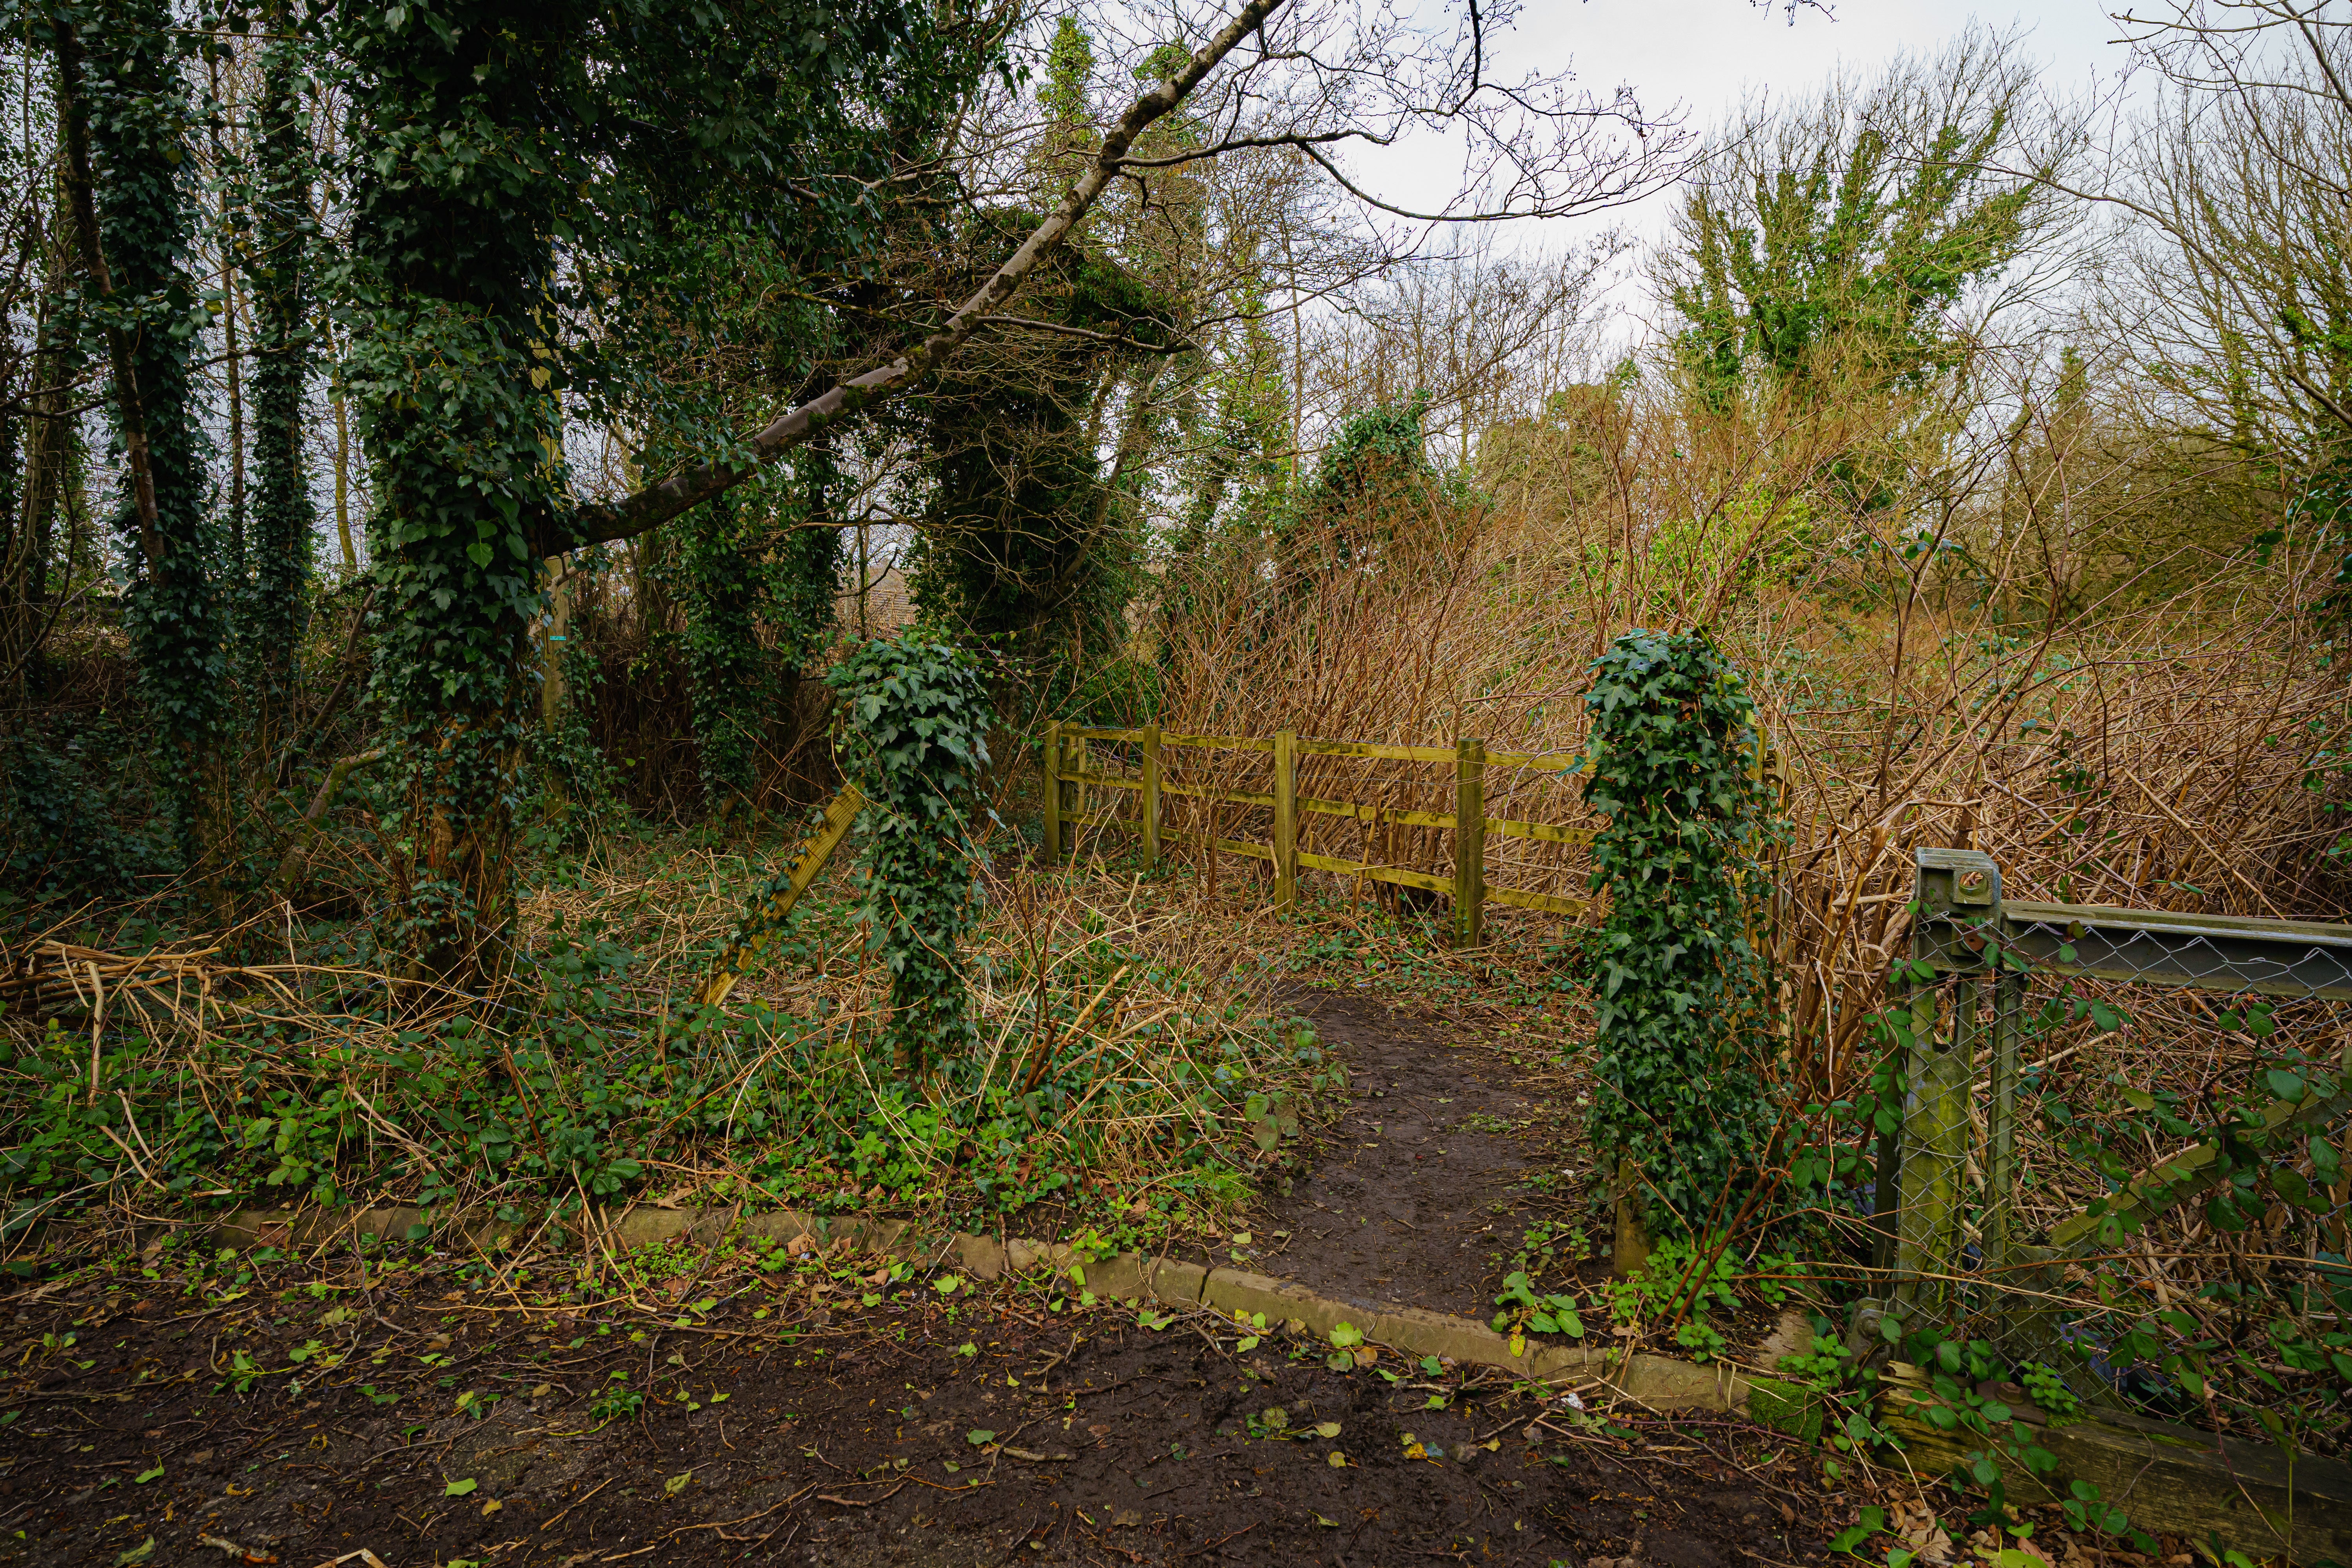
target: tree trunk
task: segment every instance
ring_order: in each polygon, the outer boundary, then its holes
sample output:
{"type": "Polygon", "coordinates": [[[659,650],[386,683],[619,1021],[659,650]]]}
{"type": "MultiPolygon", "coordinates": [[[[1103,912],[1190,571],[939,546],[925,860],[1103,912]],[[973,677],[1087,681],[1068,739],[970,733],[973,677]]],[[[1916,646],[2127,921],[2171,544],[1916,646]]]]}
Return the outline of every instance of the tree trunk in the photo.
{"type": "Polygon", "coordinates": [[[158,732],[162,787],[172,805],[184,856],[224,914],[234,830],[225,690],[226,632],[204,498],[206,477],[191,393],[191,338],[173,331],[175,302],[196,292],[185,267],[192,219],[184,129],[192,118],[178,72],[172,19],[163,0],[117,0],[89,18],[86,34],[71,25],[55,29],[58,91],[73,224],[89,290],[107,301],[116,425],[130,463],[131,489],[127,542],[137,568],[126,616],[138,664],[141,695],[158,732]]]}

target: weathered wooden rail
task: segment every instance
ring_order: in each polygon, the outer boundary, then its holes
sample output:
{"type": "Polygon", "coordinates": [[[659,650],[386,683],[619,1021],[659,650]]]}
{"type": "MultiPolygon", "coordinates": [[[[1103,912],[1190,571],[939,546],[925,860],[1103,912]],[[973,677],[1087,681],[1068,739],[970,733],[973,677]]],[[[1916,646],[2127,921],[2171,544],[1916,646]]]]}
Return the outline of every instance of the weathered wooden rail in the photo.
{"type": "Polygon", "coordinates": [[[1592,842],[1591,830],[1487,814],[1487,771],[1500,767],[1567,776],[1585,770],[1587,759],[1487,749],[1480,740],[1462,739],[1451,748],[1303,738],[1287,730],[1270,737],[1202,735],[1163,731],[1158,724],[1128,730],[1056,723],[1049,725],[1042,749],[1044,853],[1049,863],[1074,850],[1078,829],[1108,827],[1139,834],[1146,862],[1157,863],[1169,830],[1162,805],[1171,797],[1198,801],[1207,809],[1202,826],[1181,835],[1201,843],[1213,887],[1221,856],[1236,855],[1270,863],[1276,907],[1294,908],[1301,868],[1444,894],[1452,900],[1454,937],[1458,946],[1476,946],[1483,938],[1484,906],[1490,901],[1574,919],[1591,910],[1591,900],[1492,883],[1487,875],[1488,843],[1508,837],[1580,847],[1592,842]],[[1436,812],[1298,794],[1299,759],[1317,757],[1399,761],[1453,768],[1454,810],[1436,812]],[[1256,791],[1168,779],[1170,750],[1265,755],[1269,759],[1268,789],[1256,791]],[[1453,834],[1454,872],[1446,878],[1374,858],[1370,844],[1395,827],[1425,827],[1453,834]],[[1365,827],[1366,853],[1361,858],[1321,854],[1301,848],[1301,816],[1350,818],[1365,827]],[[1111,773],[1072,765],[1089,741],[1135,747],[1140,764],[1134,773],[1111,773]],[[1224,837],[1220,817],[1225,806],[1268,812],[1271,827],[1265,842],[1224,837]],[[1135,817],[1087,810],[1082,792],[1074,801],[1064,794],[1072,787],[1131,792],[1139,798],[1135,817]]]}

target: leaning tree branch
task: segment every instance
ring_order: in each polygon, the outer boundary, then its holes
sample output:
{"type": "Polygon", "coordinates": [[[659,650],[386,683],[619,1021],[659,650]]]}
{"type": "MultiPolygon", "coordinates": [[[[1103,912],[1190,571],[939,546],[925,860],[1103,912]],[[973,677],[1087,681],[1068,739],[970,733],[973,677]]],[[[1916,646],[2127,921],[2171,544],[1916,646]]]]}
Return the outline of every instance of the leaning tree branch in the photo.
{"type": "Polygon", "coordinates": [[[783,414],[751,438],[748,456],[737,461],[708,462],[678,471],[615,502],[583,504],[572,514],[557,537],[535,541],[536,553],[544,554],[633,537],[734,486],[827,427],[877,400],[898,394],[940,366],[1014,294],[1041,260],[1058,248],[1121,170],[1129,148],[1144,130],[1173,110],[1234,49],[1257,30],[1286,0],[1247,0],[1223,28],[1194,54],[1184,70],[1139,97],[1106,136],[1097,154],[1061,202],[985,283],[943,325],[916,346],[872,370],[839,384],[783,414]]]}

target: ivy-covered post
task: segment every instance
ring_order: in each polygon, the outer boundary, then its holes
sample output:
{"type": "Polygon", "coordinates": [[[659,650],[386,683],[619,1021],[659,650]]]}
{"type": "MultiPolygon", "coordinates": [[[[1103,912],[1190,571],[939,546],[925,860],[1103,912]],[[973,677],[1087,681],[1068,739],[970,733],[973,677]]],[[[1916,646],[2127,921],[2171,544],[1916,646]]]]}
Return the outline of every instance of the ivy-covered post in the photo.
{"type": "Polygon", "coordinates": [[[1670,634],[1638,629],[1621,636],[1596,663],[1588,703],[1593,760],[1585,799],[1607,822],[1594,837],[1591,887],[1610,893],[1611,910],[1600,933],[1596,1090],[1587,1129],[1605,1170],[1625,1170],[1673,1222],[1696,1229],[1719,1209],[1729,1217],[1733,1184],[1754,1165],[1770,1119],[1757,1066],[1775,1047],[1764,959],[1751,940],[1754,909],[1768,895],[1759,857],[1775,833],[1769,787],[1748,765],[1760,742],[1753,702],[1704,630],[1670,634]]]}
{"type": "Polygon", "coordinates": [[[870,835],[858,869],[868,947],[890,976],[888,1035],[901,1078],[917,1079],[932,1065],[967,1051],[976,1037],[957,960],[957,946],[972,924],[978,849],[968,830],[988,758],[985,739],[992,719],[982,674],[970,656],[916,629],[898,640],[874,640],[856,649],[825,677],[843,700],[839,749],[845,775],[869,801],[870,835]]]}

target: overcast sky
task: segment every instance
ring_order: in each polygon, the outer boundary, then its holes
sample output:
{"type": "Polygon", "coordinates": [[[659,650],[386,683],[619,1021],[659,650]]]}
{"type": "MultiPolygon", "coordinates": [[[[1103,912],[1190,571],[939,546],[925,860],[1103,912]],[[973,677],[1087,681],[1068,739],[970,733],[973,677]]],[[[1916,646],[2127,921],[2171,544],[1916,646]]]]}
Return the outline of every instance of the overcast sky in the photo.
{"type": "MultiPolygon", "coordinates": [[[[2026,53],[2041,61],[2053,94],[2070,95],[2120,77],[2127,53],[2102,0],[2050,0],[2040,5],[1954,4],[1926,0],[1836,0],[1832,14],[1803,7],[1791,19],[1784,5],[1757,5],[1747,0],[1529,0],[1517,26],[1495,47],[1505,65],[1546,71],[1572,68],[1581,85],[1604,97],[1621,83],[1632,86],[1653,113],[1678,104],[1690,124],[1702,130],[1727,116],[1748,93],[1801,97],[1818,88],[1842,62],[1864,73],[1900,52],[1931,53],[1975,20],[1993,28],[2022,32],[2026,53]]],[[[1433,143],[1382,154],[1376,171],[1383,192],[1419,201],[1443,201],[1454,186],[1460,164],[1433,143]]],[[[1661,198],[1582,226],[1623,223],[1645,238],[1662,232],[1669,200],[1661,198]]],[[[1566,237],[1555,225],[1513,225],[1507,245],[1549,248],[1566,237]]]]}

